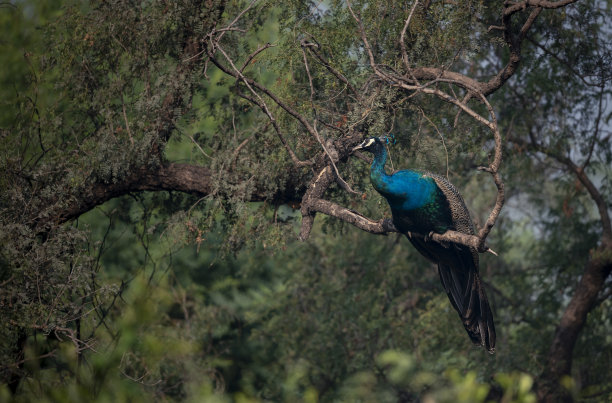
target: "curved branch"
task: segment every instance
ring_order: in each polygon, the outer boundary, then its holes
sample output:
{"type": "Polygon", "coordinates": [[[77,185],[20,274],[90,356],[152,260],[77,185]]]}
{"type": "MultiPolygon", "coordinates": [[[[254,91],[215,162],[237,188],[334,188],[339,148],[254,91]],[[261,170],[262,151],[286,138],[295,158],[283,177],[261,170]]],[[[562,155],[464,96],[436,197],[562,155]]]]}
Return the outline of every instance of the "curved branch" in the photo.
{"type": "Polygon", "coordinates": [[[549,9],[554,9],[563,7],[575,2],[579,0],[561,0],[557,1],[541,0],[525,0],[518,2],[514,3],[510,3],[511,5],[504,10],[504,15],[510,15],[519,11],[523,10],[528,7],[539,7],[549,9]]]}
{"type": "Polygon", "coordinates": [[[602,240],[609,243],[612,242],[612,222],[608,210],[608,203],[586,173],[583,167],[579,166],[568,157],[559,154],[554,152],[538,143],[533,140],[529,143],[523,140],[516,138],[512,138],[511,141],[517,144],[530,147],[534,150],[542,153],[556,160],[567,167],[577,178],[586,189],[597,208],[599,213],[602,226],[602,240]]]}
{"type": "MultiPolygon", "coordinates": [[[[145,167],[134,170],[121,181],[106,183],[96,182],[89,187],[80,191],[78,199],[74,198],[64,209],[50,216],[54,224],[61,224],[78,217],[88,211],[114,198],[135,192],[146,191],[174,191],[186,193],[201,197],[213,194],[215,184],[213,174],[209,168],[195,165],[171,163],[157,168],[151,168],[145,167]]],[[[296,199],[296,195],[288,192],[270,195],[263,186],[257,186],[248,197],[248,201],[256,201],[273,200],[279,203],[288,202],[296,199]]],[[[299,184],[288,183],[282,188],[289,189],[299,188],[299,184]]]]}
{"type": "MultiPolygon", "coordinates": [[[[506,2],[501,17],[503,25],[497,28],[503,29],[504,39],[510,51],[507,64],[492,78],[485,82],[481,82],[461,73],[450,71],[446,68],[430,67],[410,68],[408,63],[404,40],[405,33],[413,12],[418,2],[415,2],[400,34],[400,43],[402,59],[407,70],[406,75],[399,78],[406,84],[418,86],[418,80],[436,80],[450,82],[468,91],[474,91],[487,96],[493,93],[503,86],[508,79],[513,76],[521,61],[521,50],[522,42],[542,10],[547,9],[561,8],[577,1],[578,0],[564,0],[556,2],[550,1],[527,0],[517,3],[506,2]],[[532,9],[529,15],[518,31],[518,35],[512,36],[512,17],[517,13],[528,8],[532,9]]],[[[388,81],[391,77],[378,68],[372,48],[367,38],[363,24],[357,13],[354,12],[349,1],[347,2],[348,9],[357,23],[360,34],[370,65],[377,76],[388,81]]]]}
{"type": "MultiPolygon", "coordinates": [[[[584,273],[555,331],[554,337],[549,351],[547,364],[540,377],[538,391],[538,400],[544,402],[560,402],[559,395],[564,393],[564,388],[558,383],[561,378],[571,374],[572,363],[574,347],[582,330],[586,324],[588,315],[596,303],[598,294],[603,288],[606,280],[612,271],[612,242],[608,241],[603,243],[595,250],[585,268],[584,273]]],[[[568,401],[573,400],[566,396],[561,396],[568,401]]]]}

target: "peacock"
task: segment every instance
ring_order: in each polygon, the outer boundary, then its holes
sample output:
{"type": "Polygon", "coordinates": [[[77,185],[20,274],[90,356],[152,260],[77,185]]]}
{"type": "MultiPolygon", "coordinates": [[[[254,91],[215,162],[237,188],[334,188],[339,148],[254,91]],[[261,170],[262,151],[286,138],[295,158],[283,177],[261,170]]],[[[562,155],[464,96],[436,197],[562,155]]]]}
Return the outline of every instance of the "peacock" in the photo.
{"type": "Polygon", "coordinates": [[[484,289],[479,276],[479,253],[473,248],[454,243],[443,244],[430,240],[427,235],[452,230],[468,234],[474,234],[473,224],[463,199],[455,187],[445,178],[431,173],[412,170],[400,170],[390,175],[385,172],[387,153],[385,145],[389,139],[385,137],[373,137],[365,140],[353,149],[366,151],[375,155],[371,166],[370,177],[373,187],[387,200],[392,212],[392,221],[397,230],[406,235],[412,244],[425,258],[437,264],[441,282],[454,308],[458,313],[472,342],[487,349],[490,353],[494,353],[496,336],[492,312],[484,289]],[[412,234],[423,234],[427,236],[412,236],[412,234]]]}

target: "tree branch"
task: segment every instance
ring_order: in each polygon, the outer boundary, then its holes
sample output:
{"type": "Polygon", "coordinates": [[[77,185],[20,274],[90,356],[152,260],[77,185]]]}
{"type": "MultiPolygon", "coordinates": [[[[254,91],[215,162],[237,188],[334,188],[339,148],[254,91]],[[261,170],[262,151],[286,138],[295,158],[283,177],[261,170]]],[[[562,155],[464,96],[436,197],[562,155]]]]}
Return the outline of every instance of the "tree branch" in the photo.
{"type": "MultiPolygon", "coordinates": [[[[512,141],[542,153],[556,160],[568,168],[584,186],[598,208],[602,227],[602,236],[600,245],[593,251],[585,267],[584,272],[568,305],[563,312],[560,322],[555,331],[552,343],[549,351],[547,364],[541,375],[537,392],[539,401],[548,402],[554,402],[559,401],[559,391],[564,389],[559,385],[559,380],[564,376],[571,374],[571,370],[574,347],[582,330],[586,323],[588,315],[597,301],[597,296],[604,286],[606,280],[612,270],[612,228],[606,202],[604,198],[585,172],[584,168],[577,165],[570,158],[554,152],[538,143],[532,136],[530,144],[515,137],[512,141]]],[[[572,401],[567,395],[562,397],[568,401],[572,401]]]]}
{"type": "Polygon", "coordinates": [[[309,42],[305,40],[301,40],[301,46],[308,49],[310,53],[312,53],[327,70],[334,75],[337,79],[346,84],[349,89],[357,99],[357,100],[361,102],[362,98],[358,91],[357,91],[344,75],[334,68],[331,65],[318,51],[319,45],[315,43],[309,42]]]}
{"type": "MultiPolygon", "coordinates": [[[[612,242],[605,242],[595,250],[585,268],[584,273],[567,307],[564,312],[558,325],[549,351],[547,364],[540,378],[540,385],[538,389],[538,401],[554,403],[559,401],[559,390],[563,391],[563,387],[558,383],[561,378],[571,374],[571,370],[574,347],[582,330],[586,323],[588,314],[592,309],[597,299],[597,296],[602,289],[608,276],[612,271],[612,242]]],[[[564,396],[568,402],[573,400],[567,396],[564,396]]]]}
{"type": "Polygon", "coordinates": [[[301,205],[302,223],[299,238],[302,240],[306,240],[309,236],[314,222],[315,210],[312,210],[312,202],[321,198],[333,180],[333,175],[332,168],[328,165],[321,170],[316,177],[312,179],[302,199],[301,205]]]}
{"type": "MultiPolygon", "coordinates": [[[[157,168],[151,168],[145,167],[134,170],[121,181],[108,183],[94,183],[86,189],[83,189],[78,198],[73,198],[72,202],[63,210],[54,215],[52,219],[57,224],[61,224],[75,218],[99,205],[114,198],[134,192],[147,191],[176,191],[190,194],[200,197],[210,195],[214,190],[213,174],[209,168],[195,165],[171,163],[157,168]]],[[[298,189],[295,194],[289,190],[281,191],[276,194],[268,194],[264,187],[256,185],[255,189],[248,197],[248,201],[261,201],[266,200],[281,203],[296,200],[300,188],[299,183],[288,183],[283,187],[278,188],[291,189],[298,189]]]]}
{"type": "MultiPolygon", "coordinates": [[[[323,199],[308,200],[308,211],[311,213],[316,211],[342,220],[362,230],[373,234],[386,235],[389,233],[399,232],[395,227],[390,219],[381,219],[376,221],[364,216],[356,211],[349,209],[327,200],[323,199]]],[[[417,237],[436,242],[441,243],[451,242],[471,247],[476,249],[481,253],[489,251],[495,253],[485,245],[482,249],[480,237],[455,231],[447,231],[443,234],[433,233],[429,234],[409,233],[408,236],[413,237],[417,237]]]]}
{"type": "Polygon", "coordinates": [[[405,41],[405,35],[408,27],[412,18],[414,12],[418,4],[418,0],[416,0],[412,6],[408,16],[404,24],[403,28],[401,32],[399,41],[402,55],[402,59],[407,70],[409,73],[412,70],[408,59],[405,41]]]}
{"type": "Polygon", "coordinates": [[[602,240],[606,242],[612,242],[612,223],[608,211],[608,204],[602,195],[586,173],[584,168],[577,165],[569,158],[554,152],[538,143],[532,138],[530,144],[521,139],[515,138],[510,139],[515,143],[530,147],[532,149],[542,153],[556,160],[567,167],[577,178],[586,189],[598,209],[602,226],[602,240]]]}

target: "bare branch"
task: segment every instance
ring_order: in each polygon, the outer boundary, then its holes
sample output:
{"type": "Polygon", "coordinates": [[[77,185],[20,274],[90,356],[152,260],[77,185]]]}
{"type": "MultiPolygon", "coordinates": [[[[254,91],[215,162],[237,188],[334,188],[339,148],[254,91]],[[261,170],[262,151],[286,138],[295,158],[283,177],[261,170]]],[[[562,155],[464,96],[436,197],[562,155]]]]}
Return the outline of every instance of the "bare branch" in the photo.
{"type": "Polygon", "coordinates": [[[222,29],[216,30],[216,32],[220,32],[220,34],[217,38],[217,42],[218,41],[222,38],[225,33],[226,32],[234,30],[232,29],[233,25],[237,23],[248,10],[250,10],[257,0],[252,0],[247,7],[240,12],[230,23],[226,27],[222,29]]]}
{"type": "Polygon", "coordinates": [[[310,210],[323,213],[341,220],[355,226],[360,229],[373,234],[385,235],[392,232],[399,232],[394,226],[390,219],[383,219],[376,221],[366,217],[356,211],[348,209],[325,199],[317,199],[311,201],[309,205],[310,210]]]}
{"type": "Polygon", "coordinates": [[[196,146],[203,155],[208,158],[211,159],[211,156],[207,154],[191,135],[187,135],[196,146]]]}
{"type": "Polygon", "coordinates": [[[418,5],[418,0],[415,0],[413,5],[406,20],[403,28],[400,35],[400,41],[399,39],[402,57],[406,70],[410,73],[411,69],[408,58],[407,53],[405,41],[405,35],[417,5],[418,5]]]}
{"type": "Polygon", "coordinates": [[[132,146],[134,145],[134,141],[129,125],[128,119],[127,117],[125,103],[123,97],[123,91],[121,94],[122,110],[127,132],[129,137],[130,142],[132,146]]]}
{"type": "Polygon", "coordinates": [[[351,1],[347,0],[347,5],[350,12],[353,17],[357,23],[361,37],[369,59],[370,65],[376,74],[382,78],[387,80],[387,76],[383,73],[379,71],[376,64],[373,52],[366,35],[365,29],[361,20],[353,10],[351,5],[351,1]]]}
{"type": "Polygon", "coordinates": [[[475,120],[488,128],[493,131],[494,131],[496,127],[493,123],[486,119],[462,102],[462,101],[455,98],[436,88],[429,88],[420,86],[416,86],[400,83],[399,87],[409,90],[414,91],[419,91],[424,93],[429,94],[435,95],[441,99],[458,107],[466,113],[475,120]]]}
{"type": "Polygon", "coordinates": [[[267,49],[276,46],[269,43],[264,44],[266,45],[261,46],[253,52],[248,56],[243,64],[243,65],[239,71],[242,73],[247,66],[251,63],[256,56],[262,52],[267,49]]]}
{"type": "Polygon", "coordinates": [[[516,3],[506,2],[512,5],[504,9],[504,15],[510,15],[522,10],[526,9],[528,7],[539,7],[549,9],[554,9],[564,7],[577,1],[578,0],[561,0],[557,1],[539,0],[524,0],[516,3]]]}
{"type": "Polygon", "coordinates": [[[337,78],[341,81],[346,84],[349,89],[357,99],[357,100],[361,101],[361,96],[344,75],[334,68],[331,65],[318,51],[319,45],[315,43],[309,42],[305,40],[301,40],[301,45],[309,50],[320,62],[325,68],[337,78]]]}
{"type": "MultiPolygon", "coordinates": [[[[311,135],[315,136],[315,131],[306,118],[292,108],[284,102],[270,90],[256,81],[243,75],[232,63],[232,69],[227,68],[214,57],[214,50],[217,49],[222,50],[211,38],[211,46],[208,50],[209,59],[221,70],[225,73],[244,83],[251,92],[255,92],[254,88],[258,89],[270,98],[275,103],[293,117],[300,122],[311,135]]],[[[265,103],[258,94],[254,94],[264,103],[253,102],[262,108],[265,103]]],[[[311,163],[307,161],[303,161],[298,165],[311,165],[311,163]]],[[[223,55],[231,62],[231,60],[227,54],[223,55]]],[[[269,113],[268,117],[275,120],[269,113]]]]}

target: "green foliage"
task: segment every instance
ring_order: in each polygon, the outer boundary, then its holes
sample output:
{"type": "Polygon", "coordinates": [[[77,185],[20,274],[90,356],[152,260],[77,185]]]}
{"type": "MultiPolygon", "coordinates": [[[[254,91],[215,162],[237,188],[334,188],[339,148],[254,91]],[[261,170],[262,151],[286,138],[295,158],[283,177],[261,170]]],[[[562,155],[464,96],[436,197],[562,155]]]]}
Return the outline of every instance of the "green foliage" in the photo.
{"type": "MultiPolygon", "coordinates": [[[[243,97],[253,94],[199,54],[187,57],[190,38],[203,39],[213,26],[224,27],[249,5],[250,1],[202,2],[186,1],[14,2],[0,5],[0,56],[0,352],[0,401],[283,401],[294,402],[339,401],[534,402],[534,382],[546,360],[552,334],[601,235],[598,213],[584,187],[548,156],[507,145],[502,166],[509,202],[488,241],[500,256],[482,256],[481,270],[493,305],[499,337],[495,357],[471,346],[441,287],[435,269],[398,236],[376,237],[319,214],[309,242],[296,242],[300,212],[272,196],[303,193],[314,172],[295,169],[268,118],[243,97]],[[116,198],[63,225],[59,214],[102,186],[120,183],[143,168],[172,163],[196,164],[211,169],[211,192],[202,198],[175,192],[135,193],[116,198]],[[249,202],[256,190],[267,201],[249,202]],[[212,19],[213,9],[223,13],[219,21],[212,19]]],[[[250,60],[242,70],[312,122],[316,117],[323,140],[336,140],[353,128],[373,136],[394,133],[399,143],[390,149],[395,169],[411,167],[447,174],[460,188],[480,224],[490,210],[495,186],[472,168],[488,163],[492,148],[489,134],[445,103],[422,94],[413,96],[374,81],[355,21],[344,1],[256,2],[235,26],[243,31],[227,31],[220,44],[239,67],[265,42],[275,45],[250,60]],[[319,54],[360,92],[356,95],[319,60],[299,45],[302,40],[317,42],[319,54]]],[[[568,9],[543,11],[523,49],[523,65],[509,83],[491,97],[505,139],[535,139],[550,150],[576,159],[596,181],[605,200],[612,200],[610,135],[593,135],[609,129],[610,113],[604,106],[610,95],[610,10],[588,0],[568,9]]],[[[427,13],[418,7],[406,35],[407,57],[414,67],[447,66],[475,77],[491,77],[508,53],[492,26],[502,7],[479,1],[430,2],[427,13]]],[[[612,330],[609,281],[594,307],[575,349],[573,374],[563,382],[580,399],[609,399],[612,330]]],[[[379,65],[404,72],[397,41],[413,3],[402,1],[354,1],[379,65]]],[[[369,184],[366,164],[353,158],[337,162],[341,176],[364,196],[358,198],[332,185],[325,197],[375,219],[389,216],[385,203],[369,184]]],[[[287,143],[300,159],[311,159],[322,147],[301,124],[265,97],[287,143]]],[[[469,106],[484,111],[473,99],[469,106]]]]}

